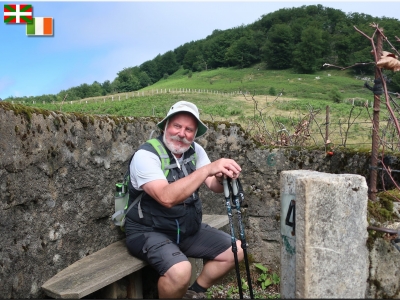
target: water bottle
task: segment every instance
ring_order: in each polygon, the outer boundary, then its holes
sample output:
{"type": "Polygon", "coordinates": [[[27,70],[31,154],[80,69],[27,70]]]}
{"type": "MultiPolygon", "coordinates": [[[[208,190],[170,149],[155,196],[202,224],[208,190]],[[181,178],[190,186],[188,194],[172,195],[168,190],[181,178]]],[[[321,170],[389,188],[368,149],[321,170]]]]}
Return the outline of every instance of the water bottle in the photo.
{"type": "MultiPolygon", "coordinates": [[[[115,197],[115,212],[122,210],[124,210],[124,209],[127,204],[127,200],[125,196],[128,196],[127,191],[127,189],[124,183],[116,183],[115,197]]],[[[119,218],[122,218],[122,214],[121,217],[119,218]]]]}
{"type": "Polygon", "coordinates": [[[116,183],[116,195],[114,196],[119,197],[123,196],[124,192],[125,194],[124,189],[124,184],[122,183],[116,183]]]}

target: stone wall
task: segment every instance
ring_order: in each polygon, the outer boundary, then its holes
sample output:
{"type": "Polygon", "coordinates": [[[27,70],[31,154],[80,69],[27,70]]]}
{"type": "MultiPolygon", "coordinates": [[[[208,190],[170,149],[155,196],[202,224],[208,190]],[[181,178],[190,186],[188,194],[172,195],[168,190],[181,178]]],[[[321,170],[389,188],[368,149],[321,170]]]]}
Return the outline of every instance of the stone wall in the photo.
{"type": "MultiPolygon", "coordinates": [[[[58,272],[77,260],[123,238],[123,233],[109,221],[114,209],[113,197],[114,184],[122,178],[130,158],[135,149],[148,138],[158,120],[150,118],[134,118],[86,115],[44,111],[0,102],[0,232],[1,236],[0,257],[0,298],[40,298],[44,296],[40,288],[43,283],[58,272]]],[[[197,140],[207,151],[212,161],[224,156],[235,159],[243,168],[241,179],[245,192],[244,215],[249,252],[253,260],[261,263],[273,270],[279,270],[280,256],[280,172],[284,170],[306,169],[330,173],[368,174],[368,154],[349,154],[338,152],[332,157],[326,155],[324,151],[287,149],[261,149],[243,131],[238,125],[227,123],[207,123],[210,129],[207,134],[197,140]]],[[[202,187],[201,192],[205,214],[226,214],[223,194],[212,194],[202,187]]]]}

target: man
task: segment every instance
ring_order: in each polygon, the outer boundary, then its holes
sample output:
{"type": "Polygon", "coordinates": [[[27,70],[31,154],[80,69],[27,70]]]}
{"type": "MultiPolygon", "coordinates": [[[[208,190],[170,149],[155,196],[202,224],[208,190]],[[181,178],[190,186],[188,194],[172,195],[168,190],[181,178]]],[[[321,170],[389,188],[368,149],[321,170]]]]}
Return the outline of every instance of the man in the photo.
{"type": "MultiPolygon", "coordinates": [[[[231,238],[229,234],[211,227],[201,222],[202,213],[198,190],[203,182],[211,190],[218,193],[223,193],[222,177],[238,178],[242,168],[233,160],[222,158],[211,163],[205,151],[194,139],[206,133],[207,128],[200,119],[197,107],[192,103],[181,100],[171,107],[167,115],[157,126],[163,131],[163,135],[158,138],[170,157],[171,168],[166,176],[163,172],[161,159],[154,147],[146,143],[136,152],[130,165],[130,204],[140,195],[139,200],[127,215],[125,226],[127,236],[126,243],[131,254],[147,262],[159,272],[158,289],[159,298],[198,298],[204,296],[204,292],[234,267],[234,257],[231,247],[231,238]],[[191,265],[186,256],[207,259],[200,275],[188,290],[191,273],[191,265]]],[[[237,242],[239,262],[243,259],[243,251],[240,246],[240,241],[237,242]]]]}

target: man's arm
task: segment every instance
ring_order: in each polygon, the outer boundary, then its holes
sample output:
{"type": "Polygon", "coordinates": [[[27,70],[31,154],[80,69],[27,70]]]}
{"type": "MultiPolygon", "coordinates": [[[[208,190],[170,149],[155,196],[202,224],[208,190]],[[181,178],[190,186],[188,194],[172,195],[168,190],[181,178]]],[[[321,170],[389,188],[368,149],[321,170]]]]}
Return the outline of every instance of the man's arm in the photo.
{"type": "MultiPolygon", "coordinates": [[[[209,189],[214,192],[218,193],[222,193],[223,191],[222,181],[223,179],[223,173],[219,173],[209,177],[204,182],[209,189]]],[[[206,152],[202,146],[195,142],[195,146],[197,157],[196,167],[199,168],[211,163],[211,162],[206,152]]]]}
{"type": "Polygon", "coordinates": [[[170,184],[169,185],[167,180],[156,180],[148,182],[141,186],[144,191],[161,204],[166,207],[169,208],[182,202],[198,189],[204,181],[208,187],[214,191],[222,191],[222,186],[217,181],[215,175],[219,176],[221,174],[233,178],[237,178],[241,172],[241,168],[234,160],[222,158],[218,160],[201,167],[189,175],[170,184]]]}
{"type": "Polygon", "coordinates": [[[223,185],[222,183],[223,177],[222,173],[218,174],[217,174],[211,177],[208,177],[205,181],[205,183],[210,190],[216,193],[222,193],[223,191],[223,185]]]}

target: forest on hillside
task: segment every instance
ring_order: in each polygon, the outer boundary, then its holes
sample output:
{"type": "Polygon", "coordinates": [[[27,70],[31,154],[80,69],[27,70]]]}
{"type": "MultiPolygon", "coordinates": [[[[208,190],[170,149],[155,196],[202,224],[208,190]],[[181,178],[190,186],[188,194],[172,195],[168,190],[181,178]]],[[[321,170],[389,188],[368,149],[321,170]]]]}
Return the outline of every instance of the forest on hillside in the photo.
{"type": "MultiPolygon", "coordinates": [[[[340,10],[322,6],[322,4],[291,8],[286,8],[264,15],[252,24],[240,26],[225,30],[215,30],[204,39],[188,42],[176,48],[145,62],[138,66],[127,67],[117,73],[116,78],[111,81],[107,80],[102,83],[96,81],[91,84],[86,83],[61,91],[57,94],[52,94],[33,97],[11,97],[3,100],[14,100],[18,101],[29,100],[41,102],[62,101],[68,94],[68,100],[77,100],[85,98],[125,92],[135,91],[153,84],[161,79],[166,78],[181,68],[189,73],[227,67],[246,68],[258,63],[263,63],[267,69],[276,70],[290,69],[299,74],[311,74],[322,69],[324,63],[344,67],[353,66],[351,70],[360,75],[369,75],[374,73],[374,60],[371,54],[371,42],[354,29],[356,28],[368,35],[375,30],[369,25],[373,23],[384,29],[385,36],[390,40],[395,40],[400,34],[400,21],[393,18],[380,18],[360,13],[352,13],[346,14],[340,10]]],[[[385,73],[391,87],[400,92],[400,74],[389,71],[385,73]]],[[[389,43],[384,43],[383,51],[391,51],[389,43]]]]}

